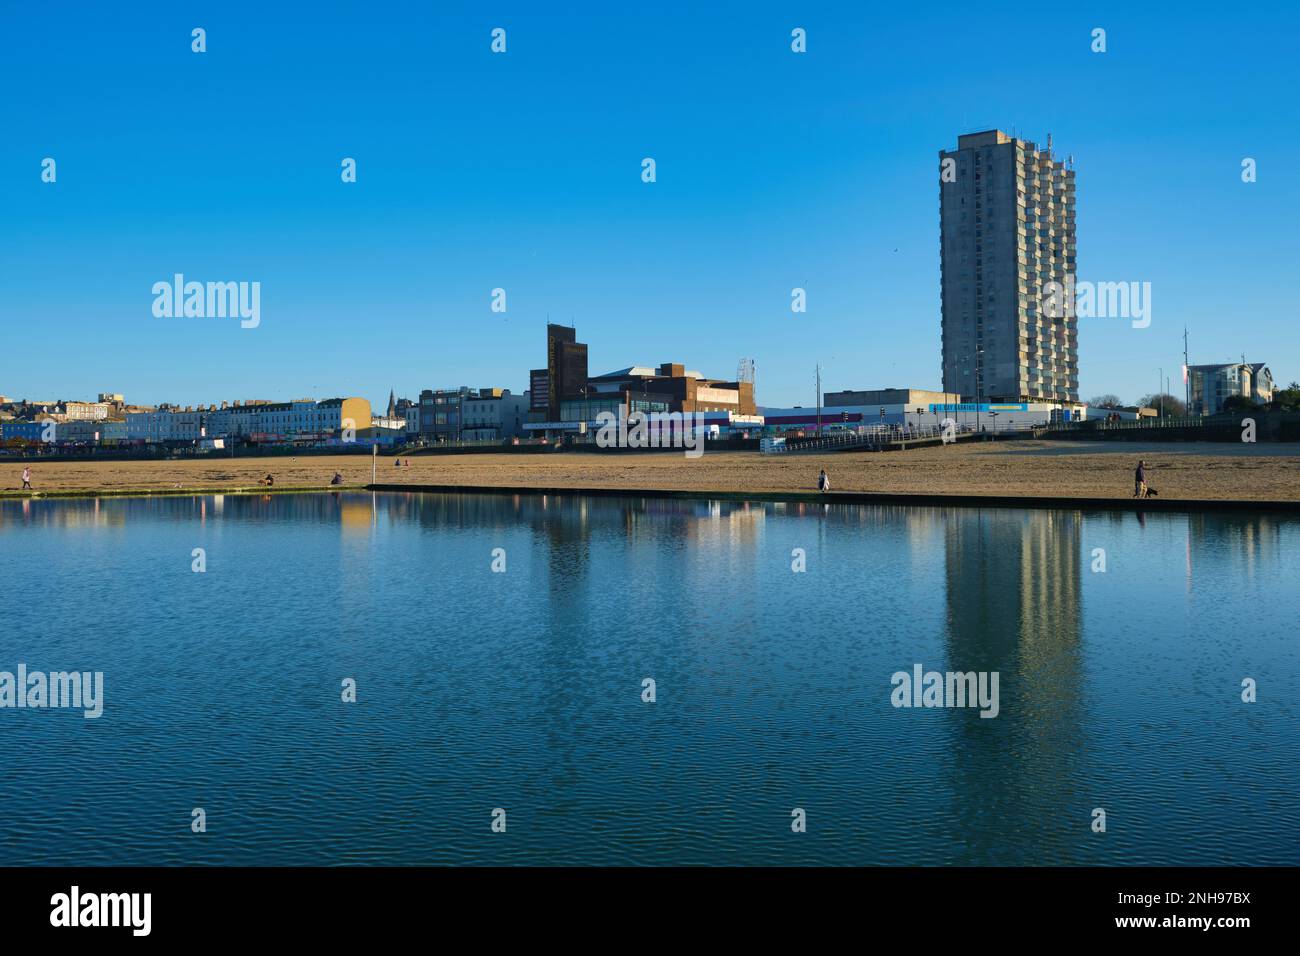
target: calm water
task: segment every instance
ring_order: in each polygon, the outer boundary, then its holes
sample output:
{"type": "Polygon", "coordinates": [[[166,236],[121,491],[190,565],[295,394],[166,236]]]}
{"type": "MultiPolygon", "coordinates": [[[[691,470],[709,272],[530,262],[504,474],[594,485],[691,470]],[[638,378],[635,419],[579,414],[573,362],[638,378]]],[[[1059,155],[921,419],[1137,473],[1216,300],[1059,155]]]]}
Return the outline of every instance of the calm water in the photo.
{"type": "Polygon", "coordinates": [[[1300,862],[1300,654],[1300,520],[1267,516],[1198,516],[843,506],[748,505],[627,499],[350,494],[0,503],[0,669],[103,671],[104,715],[92,721],[71,710],[0,710],[0,865],[226,863],[1188,864],[1300,862]],[[982,720],[975,709],[894,709],[891,674],[914,666],[1000,673],[1000,715],[982,720]],[[1241,702],[1242,678],[1258,681],[1258,703],[1241,702]],[[807,810],[807,833],[791,832],[791,808],[807,810]],[[207,833],[190,832],[193,807],[205,808],[207,833]],[[342,679],[357,680],[358,702],[341,702],[342,679]],[[1090,831],[1094,807],[1107,810],[1107,833],[1090,831]],[[507,832],[491,833],[491,811],[506,809],[507,832]],[[192,549],[206,549],[207,572],[191,572],[192,549]],[[656,680],[657,702],[641,702],[644,677],[656,680]],[[505,548],[506,572],[492,573],[492,549],[505,548]],[[807,572],[791,572],[794,548],[806,552],[807,572]],[[1106,549],[1106,573],[1092,571],[1094,548],[1106,549]]]}

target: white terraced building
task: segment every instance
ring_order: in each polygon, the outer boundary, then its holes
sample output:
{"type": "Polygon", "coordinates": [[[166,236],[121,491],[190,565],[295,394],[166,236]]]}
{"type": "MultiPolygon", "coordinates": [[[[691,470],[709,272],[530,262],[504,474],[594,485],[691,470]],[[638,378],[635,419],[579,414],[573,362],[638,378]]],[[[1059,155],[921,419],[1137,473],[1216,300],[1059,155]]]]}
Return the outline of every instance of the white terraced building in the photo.
{"type": "Polygon", "coordinates": [[[281,403],[255,402],[189,407],[161,407],[155,411],[126,414],[127,438],[150,442],[181,441],[219,437],[235,437],[268,440],[335,436],[341,429],[352,428],[363,434],[373,423],[368,399],[352,397],[316,401],[304,399],[281,403]]]}

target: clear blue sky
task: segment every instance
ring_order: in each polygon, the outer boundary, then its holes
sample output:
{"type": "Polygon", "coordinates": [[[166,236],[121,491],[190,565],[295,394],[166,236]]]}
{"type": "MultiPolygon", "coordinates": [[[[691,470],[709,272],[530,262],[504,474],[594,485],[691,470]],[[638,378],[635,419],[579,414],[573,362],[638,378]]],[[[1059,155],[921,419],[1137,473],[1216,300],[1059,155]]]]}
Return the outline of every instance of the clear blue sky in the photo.
{"type": "Polygon", "coordinates": [[[741,356],[757,359],[760,404],[811,404],[816,362],[827,389],[940,385],[937,152],[965,132],[997,125],[1076,157],[1080,280],[1152,282],[1153,325],[1134,330],[1126,320],[1080,320],[1081,392],[1134,398],[1155,388],[1161,364],[1179,393],[1182,325],[1191,328],[1192,361],[1265,360],[1283,382],[1300,377],[1300,311],[1293,285],[1300,256],[1300,116],[1294,4],[1236,6],[984,3],[936,4],[555,4],[556,16],[539,15],[540,3],[224,3],[4,4],[0,19],[0,395],[48,399],[119,390],[138,403],[360,394],[374,401],[448,384],[527,388],[527,370],[543,364],[546,318],[576,325],[595,372],[672,360],[717,377],[731,377],[741,356]],[[178,271],[192,279],[261,281],[261,327],[245,331],[232,319],[155,319],[150,286],[178,271]],[[790,313],[790,289],[808,288],[808,313],[790,313]],[[358,183],[340,182],[342,157],[358,160],[358,183]],[[490,30],[506,28],[508,53],[490,53],[490,30]],[[791,28],[807,29],[808,53],[790,52],[791,28]],[[508,313],[489,311],[492,288],[507,289],[508,313]],[[209,52],[192,54],[190,30],[205,27],[209,52]],[[1241,159],[1258,160],[1258,183],[1241,183],[1241,159]],[[642,184],[640,161],[655,157],[659,182],[642,184]],[[1106,28],[1108,52],[1092,54],[1090,30],[1106,28]],[[57,160],[57,183],[39,181],[45,156],[57,160]]]}

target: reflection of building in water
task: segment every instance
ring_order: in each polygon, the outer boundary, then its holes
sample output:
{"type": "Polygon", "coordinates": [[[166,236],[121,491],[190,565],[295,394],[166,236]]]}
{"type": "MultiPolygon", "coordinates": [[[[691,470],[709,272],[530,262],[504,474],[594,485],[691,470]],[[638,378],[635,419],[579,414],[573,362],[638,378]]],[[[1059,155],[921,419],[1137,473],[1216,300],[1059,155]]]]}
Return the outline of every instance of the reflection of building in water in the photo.
{"type": "Polygon", "coordinates": [[[737,501],[703,500],[642,499],[635,508],[628,511],[629,531],[655,535],[663,533],[664,521],[668,521],[672,536],[707,548],[710,553],[748,553],[753,551],[766,517],[766,507],[760,503],[737,501]]]}
{"type": "Polygon", "coordinates": [[[374,506],[370,495],[340,495],[338,501],[338,511],[341,530],[345,533],[370,532],[374,522],[374,506]]]}
{"type": "Polygon", "coordinates": [[[523,560],[542,561],[549,574],[543,576],[535,563],[533,581],[540,587],[563,588],[588,581],[589,565],[601,547],[614,547],[638,554],[637,580],[648,580],[656,573],[679,574],[681,567],[651,567],[656,561],[679,562],[682,558],[681,546],[690,545],[692,556],[704,562],[754,561],[766,513],[774,506],[754,502],[569,495],[386,493],[378,496],[380,513],[384,522],[414,522],[433,529],[457,528],[480,533],[484,528],[500,528],[503,542],[525,528],[529,533],[529,555],[508,552],[508,568],[524,568],[523,560]],[[645,547],[660,541],[665,547],[645,547]]]}
{"type": "Polygon", "coordinates": [[[949,626],[951,664],[962,669],[996,670],[989,662],[1007,665],[1050,659],[1077,649],[1080,633],[1081,515],[1075,511],[1009,510],[949,511],[946,537],[948,622],[949,626]]]}
{"type": "Polygon", "coordinates": [[[650,561],[649,576],[680,580],[679,599],[681,610],[696,620],[702,608],[715,601],[716,593],[705,583],[718,580],[720,575],[730,581],[753,581],[756,575],[767,512],[762,503],[713,500],[701,500],[692,502],[658,502],[677,505],[677,513],[650,506],[637,514],[644,523],[636,535],[629,535],[627,547],[630,556],[636,548],[635,560],[650,561]]]}
{"type": "Polygon", "coordinates": [[[381,507],[391,519],[413,520],[430,527],[480,528],[495,525],[503,528],[523,524],[558,548],[586,544],[597,529],[621,528],[631,538],[642,533],[663,534],[666,520],[675,537],[715,541],[723,538],[735,544],[750,543],[769,506],[747,502],[605,497],[536,494],[532,495],[389,493],[380,496],[381,507]]]}
{"type": "Polygon", "coordinates": [[[1188,517],[1186,553],[1187,574],[1189,582],[1194,574],[1229,574],[1235,579],[1251,580],[1255,574],[1265,574],[1277,568],[1285,526],[1295,526],[1295,518],[1264,513],[1236,514],[1212,513],[1194,513],[1188,517]]]}
{"type": "MultiPolygon", "coordinates": [[[[548,545],[544,555],[554,580],[582,575],[590,558],[589,510],[607,503],[576,496],[498,494],[386,493],[378,496],[378,506],[386,521],[396,523],[412,521],[431,530],[455,529],[480,533],[487,529],[500,529],[503,546],[507,538],[524,528],[530,530],[534,542],[545,541],[548,545]]],[[[508,556],[508,568],[520,568],[521,555],[508,556]]],[[[491,556],[484,554],[485,567],[491,556]]]]}
{"type": "Polygon", "coordinates": [[[520,498],[518,506],[522,514],[528,515],[536,537],[547,541],[547,560],[552,588],[561,587],[575,587],[585,582],[591,555],[591,527],[589,521],[590,499],[547,495],[530,503],[528,498],[520,498]]]}
{"type": "MultiPolygon", "coordinates": [[[[24,499],[0,501],[0,527],[10,524],[26,524],[54,528],[70,529],[123,527],[132,513],[141,513],[154,499],[136,499],[96,498],[91,499],[24,499]]],[[[193,498],[170,502],[169,514],[188,513],[198,510],[193,498]]]]}
{"type": "Polygon", "coordinates": [[[944,758],[951,763],[952,796],[963,837],[979,844],[974,860],[994,864],[1019,840],[1045,840],[1078,808],[1064,805],[1059,795],[1072,793],[1069,783],[1083,748],[1081,557],[1082,516],[1077,512],[1038,510],[949,510],[946,515],[947,608],[946,661],[922,662],[934,670],[999,672],[999,716],[981,719],[975,710],[951,711],[955,746],[944,758]],[[987,820],[1021,821],[1027,832],[1010,835],[987,820]]]}

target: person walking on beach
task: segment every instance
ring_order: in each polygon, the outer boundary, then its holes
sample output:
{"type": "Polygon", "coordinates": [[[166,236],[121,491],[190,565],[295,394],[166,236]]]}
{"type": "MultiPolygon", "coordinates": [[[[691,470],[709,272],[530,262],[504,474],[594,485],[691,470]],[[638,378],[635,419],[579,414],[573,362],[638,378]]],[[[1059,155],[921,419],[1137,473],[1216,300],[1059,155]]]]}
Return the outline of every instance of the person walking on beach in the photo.
{"type": "Polygon", "coordinates": [[[22,474],[22,490],[31,490],[30,477],[30,467],[24,467],[22,474]]]}
{"type": "Polygon", "coordinates": [[[818,479],[818,490],[824,493],[830,490],[829,478],[826,471],[822,469],[819,474],[818,479]]]}
{"type": "Polygon", "coordinates": [[[1147,497],[1147,489],[1144,460],[1140,460],[1135,471],[1135,484],[1134,497],[1143,498],[1147,497]]]}

